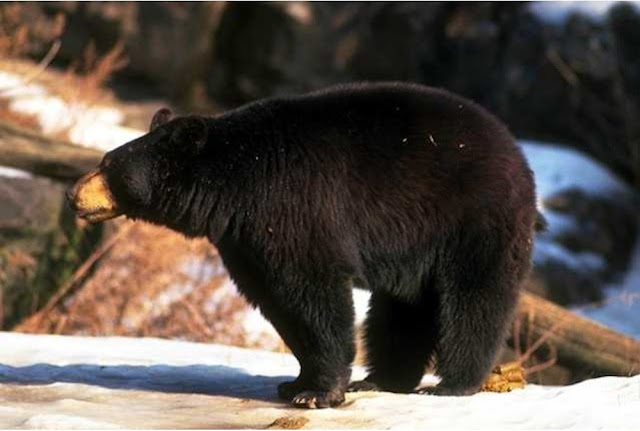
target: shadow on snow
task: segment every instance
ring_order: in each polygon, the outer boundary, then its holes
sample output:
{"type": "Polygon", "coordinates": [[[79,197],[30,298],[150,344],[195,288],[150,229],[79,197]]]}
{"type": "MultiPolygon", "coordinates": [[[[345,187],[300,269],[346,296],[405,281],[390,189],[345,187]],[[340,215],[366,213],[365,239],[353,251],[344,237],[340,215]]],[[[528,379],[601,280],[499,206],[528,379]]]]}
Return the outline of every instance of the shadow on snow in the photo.
{"type": "Polygon", "coordinates": [[[0,383],[11,384],[49,384],[59,382],[85,384],[114,389],[144,390],[171,393],[189,393],[224,396],[269,401],[278,401],[276,386],[282,382],[294,379],[290,376],[265,376],[248,374],[245,370],[221,365],[189,365],[185,366],[153,365],[149,366],[115,365],[77,364],[61,366],[42,363],[17,367],[0,364],[0,383]]]}

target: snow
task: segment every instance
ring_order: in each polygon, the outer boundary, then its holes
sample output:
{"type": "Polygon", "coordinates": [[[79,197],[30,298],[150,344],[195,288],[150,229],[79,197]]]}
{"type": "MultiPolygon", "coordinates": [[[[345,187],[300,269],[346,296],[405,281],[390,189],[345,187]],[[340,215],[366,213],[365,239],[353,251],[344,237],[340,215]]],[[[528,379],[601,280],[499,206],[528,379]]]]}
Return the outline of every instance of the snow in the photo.
{"type": "Polygon", "coordinates": [[[9,167],[1,166],[0,167],[0,176],[12,178],[19,178],[26,179],[31,178],[33,177],[31,173],[22,170],[9,167]]]}
{"type": "Polygon", "coordinates": [[[613,195],[618,195],[622,197],[630,197],[633,192],[631,188],[620,180],[609,170],[601,164],[580,152],[571,148],[562,146],[557,144],[543,143],[525,140],[520,140],[519,142],[530,165],[535,174],[537,192],[540,197],[548,197],[559,191],[573,188],[577,188],[591,194],[605,197],[613,195]]]}
{"type": "Polygon", "coordinates": [[[369,307],[370,292],[364,290],[358,289],[353,289],[353,297],[355,313],[355,318],[356,322],[360,323],[364,321],[367,312],[369,307]]]}
{"type": "Polygon", "coordinates": [[[582,315],[599,322],[615,330],[631,336],[640,340],[640,240],[636,242],[633,256],[629,266],[629,270],[625,276],[620,282],[610,284],[605,291],[605,302],[603,306],[582,309],[578,307],[575,311],[582,315]]]}
{"type": "Polygon", "coordinates": [[[35,98],[44,96],[48,93],[43,86],[32,82],[28,82],[21,76],[0,70],[0,97],[12,99],[17,98],[24,98],[31,97],[35,98]]]}
{"type": "MultiPolygon", "coordinates": [[[[368,429],[429,428],[452,429],[473,427],[478,429],[615,428],[638,429],[640,425],[640,376],[598,378],[567,387],[548,387],[533,385],[506,394],[482,393],[466,397],[443,397],[378,393],[347,394],[347,405],[339,409],[312,411],[292,409],[275,398],[276,384],[296,376],[298,367],[294,358],[289,355],[224,346],[145,338],[104,337],[100,338],[0,333],[0,345],[5,346],[0,352],[0,428],[168,428],[193,428],[198,426],[206,428],[265,428],[277,418],[302,415],[309,420],[304,428],[364,428],[368,429]]],[[[363,370],[356,367],[353,378],[362,378],[363,370]]],[[[425,376],[425,382],[434,380],[432,376],[425,376]]]]}
{"type": "MultiPolygon", "coordinates": [[[[601,164],[587,156],[571,148],[555,145],[523,140],[519,141],[534,173],[539,199],[546,199],[564,190],[575,188],[587,194],[605,199],[614,198],[637,202],[637,193],[629,186],[620,180],[609,170],[601,164]]],[[[587,308],[575,307],[573,311],[640,340],[640,238],[638,238],[628,270],[622,279],[605,287],[605,299],[601,305],[587,308]]],[[[549,259],[564,262],[567,266],[575,268],[598,268],[605,264],[603,258],[593,253],[576,253],[565,248],[544,236],[540,236],[535,242],[534,261],[539,263],[549,259]]],[[[547,219],[550,232],[555,233],[577,228],[570,217],[548,211],[542,205],[541,210],[547,219]]]]}
{"type": "MultiPolygon", "coordinates": [[[[586,15],[592,19],[602,21],[611,7],[620,2],[618,1],[536,1],[529,4],[529,9],[534,15],[547,22],[553,24],[563,24],[572,13],[580,13],[586,15]]],[[[640,2],[634,1],[627,2],[637,6],[640,2]]]]}
{"type": "Polygon", "coordinates": [[[283,345],[278,334],[274,327],[271,325],[257,308],[249,308],[241,321],[246,337],[246,342],[251,345],[256,345],[260,344],[264,349],[275,350],[283,345]]]}
{"type": "Polygon", "coordinates": [[[136,138],[144,134],[144,132],[120,126],[125,117],[116,108],[95,106],[91,106],[81,102],[69,103],[58,97],[41,95],[43,96],[14,97],[9,104],[9,109],[18,113],[35,116],[44,134],[53,135],[67,133],[71,142],[84,146],[92,147],[104,151],[108,151],[136,138]]]}
{"type": "Polygon", "coordinates": [[[125,117],[117,108],[88,104],[81,101],[70,102],[49,93],[46,88],[41,85],[27,81],[21,76],[4,71],[0,71],[0,97],[8,100],[8,108],[14,112],[35,117],[43,133],[47,135],[67,134],[71,142],[79,145],[91,147],[104,151],[108,151],[143,135],[146,132],[122,126],[125,117]]]}

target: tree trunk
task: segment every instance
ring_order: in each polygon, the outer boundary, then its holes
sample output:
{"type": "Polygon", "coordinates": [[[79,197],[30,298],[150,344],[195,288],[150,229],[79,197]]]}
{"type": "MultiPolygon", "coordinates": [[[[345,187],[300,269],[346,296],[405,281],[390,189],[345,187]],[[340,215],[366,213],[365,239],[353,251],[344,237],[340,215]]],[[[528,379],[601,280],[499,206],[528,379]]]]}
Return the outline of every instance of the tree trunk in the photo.
{"type": "Polygon", "coordinates": [[[60,140],[52,139],[31,131],[2,122],[0,122],[0,165],[8,166],[28,171],[34,174],[60,180],[73,180],[95,167],[102,158],[103,153],[97,150],[74,145],[60,140]]]}

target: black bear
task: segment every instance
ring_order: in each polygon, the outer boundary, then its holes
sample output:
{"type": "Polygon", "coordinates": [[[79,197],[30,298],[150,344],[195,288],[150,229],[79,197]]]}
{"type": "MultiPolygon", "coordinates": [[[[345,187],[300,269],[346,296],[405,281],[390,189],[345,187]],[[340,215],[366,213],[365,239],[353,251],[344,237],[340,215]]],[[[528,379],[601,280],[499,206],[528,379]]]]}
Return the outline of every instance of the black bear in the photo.
{"type": "Polygon", "coordinates": [[[106,154],[100,165],[76,183],[69,198],[80,216],[95,222],[122,214],[172,228],[189,236],[205,236],[216,245],[228,270],[243,295],[273,324],[302,366],[297,380],[279,385],[279,396],[303,407],[329,407],[343,403],[345,390],[376,389],[409,393],[419,384],[427,364],[433,359],[441,382],[429,392],[457,396],[476,392],[491,369],[517,301],[521,281],[529,269],[536,216],[534,181],[527,163],[506,126],[473,102],[439,89],[404,83],[371,83],[338,86],[300,96],[261,100],[215,117],[188,116],[171,119],[167,109],[156,113],[149,133],[106,154]],[[373,292],[365,328],[369,376],[349,386],[354,349],[353,285],[373,292]]]}

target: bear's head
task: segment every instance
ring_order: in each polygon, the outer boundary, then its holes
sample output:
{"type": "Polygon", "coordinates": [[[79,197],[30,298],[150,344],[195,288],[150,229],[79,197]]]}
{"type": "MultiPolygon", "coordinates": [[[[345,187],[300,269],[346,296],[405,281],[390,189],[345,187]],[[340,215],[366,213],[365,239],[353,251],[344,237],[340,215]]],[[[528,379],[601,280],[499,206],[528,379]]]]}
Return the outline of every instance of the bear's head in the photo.
{"type": "Polygon", "coordinates": [[[101,162],[96,168],[79,179],[67,194],[70,204],[80,217],[90,222],[99,222],[122,215],[162,223],[161,216],[167,213],[169,207],[177,204],[171,199],[178,194],[175,189],[181,186],[188,186],[193,176],[193,162],[206,145],[208,133],[206,120],[202,117],[192,116],[173,119],[169,109],[161,109],[153,117],[148,134],[125,144],[105,154],[101,162]]]}

